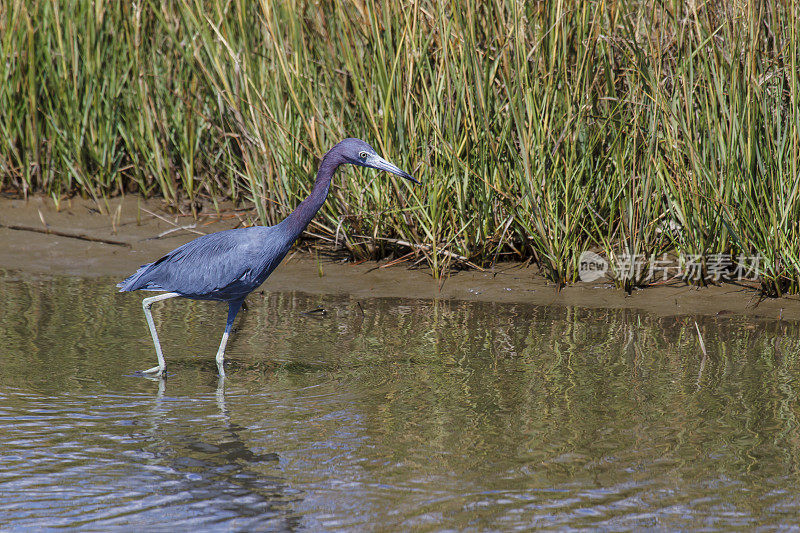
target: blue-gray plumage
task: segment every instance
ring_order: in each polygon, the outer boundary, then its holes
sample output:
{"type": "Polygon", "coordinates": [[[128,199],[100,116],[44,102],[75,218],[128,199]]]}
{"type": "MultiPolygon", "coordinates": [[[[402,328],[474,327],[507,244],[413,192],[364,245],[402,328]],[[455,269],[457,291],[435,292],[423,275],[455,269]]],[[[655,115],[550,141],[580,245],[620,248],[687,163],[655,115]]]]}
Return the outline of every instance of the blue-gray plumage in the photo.
{"type": "Polygon", "coordinates": [[[246,296],[263,283],[278,265],[321,207],[327,197],[333,174],[341,164],[351,164],[385,170],[419,184],[413,177],[379,156],[372,147],[360,139],[348,138],[335,145],[322,159],[312,191],[285,220],[274,226],[259,226],[229,230],[202,236],[181,246],[154,262],[142,266],[132,275],[117,285],[121,292],[138,290],[165,291],[167,293],[143,299],[143,307],[154,343],[159,365],[143,372],[162,376],[165,370],[165,363],[149,306],[158,301],[179,296],[191,299],[225,301],[229,304],[228,318],[216,359],[220,375],[224,376],[224,352],[234,320],[246,296]]]}

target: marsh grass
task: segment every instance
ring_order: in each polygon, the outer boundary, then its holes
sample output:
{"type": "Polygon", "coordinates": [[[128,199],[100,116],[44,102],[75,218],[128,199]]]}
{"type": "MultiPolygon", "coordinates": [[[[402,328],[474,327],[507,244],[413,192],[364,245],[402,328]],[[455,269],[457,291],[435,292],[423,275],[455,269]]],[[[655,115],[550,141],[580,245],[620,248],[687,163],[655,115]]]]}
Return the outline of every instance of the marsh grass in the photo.
{"type": "MultiPolygon", "coordinates": [[[[791,3],[734,1],[710,3],[627,1],[477,2],[347,2],[178,0],[174,2],[7,1],[0,9],[0,183],[4,189],[46,192],[55,200],[76,193],[98,200],[129,192],[163,197],[170,206],[191,210],[227,198],[254,206],[254,218],[265,224],[279,221],[309,192],[318,157],[343,136],[362,136],[390,159],[421,178],[423,185],[414,189],[388,176],[349,171],[335,180],[331,197],[309,230],[360,258],[382,257],[398,251],[397,240],[408,243],[439,273],[460,256],[482,266],[507,258],[535,260],[547,277],[562,285],[576,280],[579,253],[592,248],[612,258],[626,253],[651,258],[666,252],[700,257],[703,264],[715,254],[762,256],[762,290],[773,296],[800,290],[800,211],[797,90],[798,16],[791,3]]],[[[617,281],[626,291],[647,281],[632,272],[617,281]]]]}

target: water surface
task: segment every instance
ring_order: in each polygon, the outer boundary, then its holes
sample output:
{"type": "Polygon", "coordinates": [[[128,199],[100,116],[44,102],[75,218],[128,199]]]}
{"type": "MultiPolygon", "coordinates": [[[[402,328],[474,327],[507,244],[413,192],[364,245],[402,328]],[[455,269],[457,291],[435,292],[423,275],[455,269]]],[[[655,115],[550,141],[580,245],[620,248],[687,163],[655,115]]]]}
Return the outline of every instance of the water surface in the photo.
{"type": "Polygon", "coordinates": [[[231,530],[463,529],[472,530],[589,527],[613,529],[796,527],[800,500],[800,434],[797,427],[800,330],[794,323],[726,317],[696,319],[708,353],[703,357],[693,318],[659,318],[631,311],[384,299],[364,300],[293,293],[253,294],[229,348],[229,376],[220,383],[213,358],[225,320],[225,305],[172,299],[153,308],[170,372],[167,380],[155,381],[136,376],[134,371],[154,366],[155,357],[137,294],[115,294],[112,280],[42,279],[0,274],[0,529],[63,527],[91,529],[165,527],[231,530]]]}

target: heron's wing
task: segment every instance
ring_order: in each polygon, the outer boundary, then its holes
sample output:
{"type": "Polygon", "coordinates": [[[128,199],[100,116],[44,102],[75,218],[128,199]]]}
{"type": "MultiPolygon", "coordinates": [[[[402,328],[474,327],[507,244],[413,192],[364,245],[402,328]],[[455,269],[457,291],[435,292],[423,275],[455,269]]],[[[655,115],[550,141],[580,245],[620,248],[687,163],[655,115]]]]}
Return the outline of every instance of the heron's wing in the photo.
{"type": "Polygon", "coordinates": [[[228,298],[240,293],[247,294],[263,281],[282,259],[291,243],[286,244],[272,227],[256,227],[219,232],[202,236],[176,249],[154,262],[143,266],[130,277],[118,285],[121,291],[144,290],[155,290],[175,292],[187,296],[228,298]]]}

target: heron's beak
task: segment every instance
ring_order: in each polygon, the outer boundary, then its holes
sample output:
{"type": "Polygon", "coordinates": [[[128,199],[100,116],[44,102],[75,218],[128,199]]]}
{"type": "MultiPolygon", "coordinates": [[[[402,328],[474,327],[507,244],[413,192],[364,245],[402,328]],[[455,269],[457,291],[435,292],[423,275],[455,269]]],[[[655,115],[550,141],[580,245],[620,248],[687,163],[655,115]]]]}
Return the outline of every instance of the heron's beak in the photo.
{"type": "Polygon", "coordinates": [[[421,183],[413,177],[396,166],[377,155],[373,155],[366,163],[371,167],[389,172],[404,178],[419,185],[421,183]]]}

